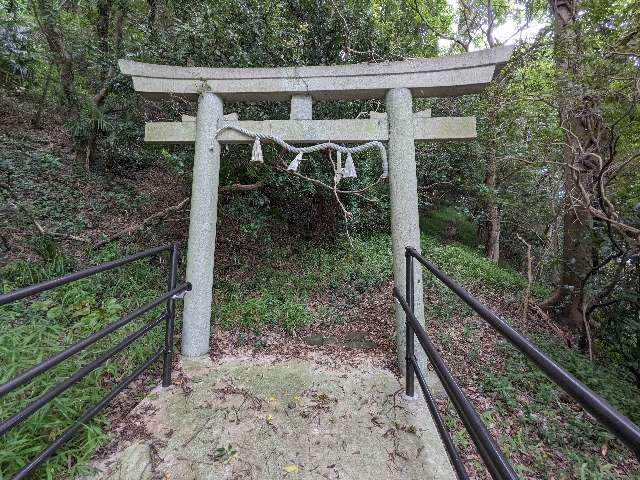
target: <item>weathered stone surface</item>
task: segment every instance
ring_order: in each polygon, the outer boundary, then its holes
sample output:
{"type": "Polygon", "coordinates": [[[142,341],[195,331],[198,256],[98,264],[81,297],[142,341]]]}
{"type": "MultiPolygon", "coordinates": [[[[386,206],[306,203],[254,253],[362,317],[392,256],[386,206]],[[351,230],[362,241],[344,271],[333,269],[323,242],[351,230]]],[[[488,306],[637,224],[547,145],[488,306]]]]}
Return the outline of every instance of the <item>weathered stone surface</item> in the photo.
{"type": "MultiPolygon", "coordinates": [[[[362,143],[370,141],[388,141],[389,135],[386,114],[379,114],[369,119],[317,120],[286,120],[240,121],[223,122],[222,125],[229,123],[234,124],[253,132],[278,136],[290,143],[298,143],[303,144],[330,141],[341,143],[362,143]]],[[[476,138],[476,126],[475,117],[429,117],[423,112],[417,112],[414,116],[414,141],[461,140],[476,138]]],[[[145,124],[145,141],[149,143],[164,144],[189,144],[194,142],[196,130],[194,121],[185,121],[183,116],[183,122],[150,122],[145,124]]],[[[218,137],[219,142],[224,144],[249,143],[253,141],[240,133],[232,130],[227,130],[220,133],[218,137]]]]}
{"type": "Polygon", "coordinates": [[[153,476],[152,460],[151,458],[150,447],[146,444],[139,442],[135,442],[124,450],[118,460],[111,468],[116,473],[113,478],[117,480],[151,480],[153,476]]]}
{"type": "MultiPolygon", "coordinates": [[[[431,109],[427,109],[419,111],[413,113],[414,117],[414,118],[423,117],[421,118],[427,117],[431,117],[431,109]]],[[[388,113],[384,112],[371,111],[370,113],[369,111],[369,118],[380,118],[387,119],[387,114],[388,113]]],[[[183,120],[184,122],[184,117],[183,120]]]]}
{"type": "Polygon", "coordinates": [[[418,116],[418,113],[424,112],[417,112],[414,116],[414,139],[416,142],[429,141],[448,141],[467,140],[476,138],[477,134],[476,129],[476,117],[436,117],[418,116]]]}
{"type": "MultiPolygon", "coordinates": [[[[223,118],[224,121],[229,122],[236,122],[239,120],[239,116],[237,112],[231,112],[233,113],[224,114],[222,118],[223,118]]],[[[193,122],[197,121],[195,116],[187,115],[183,114],[181,117],[181,121],[184,122],[193,122]]]]}
{"type": "Polygon", "coordinates": [[[186,274],[186,280],[192,283],[192,290],[185,295],[184,304],[181,351],[183,355],[191,357],[207,354],[209,350],[209,340],[216,231],[220,157],[220,143],[210,134],[217,129],[223,115],[223,103],[219,96],[209,92],[204,92],[199,99],[196,127],[196,138],[192,186],[186,274]]]}
{"type": "Polygon", "coordinates": [[[482,90],[494,77],[497,71],[510,58],[512,47],[500,47],[492,49],[458,55],[393,62],[369,63],[344,65],[277,68],[223,68],[185,67],[139,63],[127,60],[119,60],[121,73],[132,76],[135,90],[152,97],[163,97],[171,94],[195,96],[206,89],[215,92],[226,101],[288,101],[293,94],[311,95],[315,100],[365,98],[383,98],[388,90],[394,88],[410,88],[414,97],[449,96],[476,93],[482,90]]]}
{"type": "MultiPolygon", "coordinates": [[[[420,251],[420,236],[414,139],[410,135],[413,110],[411,90],[404,88],[390,90],[386,97],[386,105],[389,123],[389,176],[391,199],[391,221],[394,281],[398,289],[404,294],[406,286],[405,248],[410,245],[420,251]]],[[[398,363],[403,371],[405,367],[405,353],[406,349],[405,336],[405,313],[398,303],[395,303],[396,327],[398,363]]],[[[419,323],[424,324],[423,288],[420,263],[416,261],[414,265],[414,313],[419,323]]],[[[426,365],[422,348],[416,348],[416,354],[419,364],[426,365]]]]}
{"type": "Polygon", "coordinates": [[[311,96],[307,95],[294,95],[291,97],[290,108],[290,119],[295,120],[311,120],[313,117],[312,112],[313,100],[311,96]]]}
{"type": "MultiPolygon", "coordinates": [[[[361,362],[356,366],[328,365],[325,358],[280,361],[270,358],[245,357],[199,362],[192,359],[183,364],[184,371],[191,379],[189,395],[177,387],[145,400],[133,413],[143,413],[150,437],[146,442],[154,445],[160,460],[154,471],[157,478],[188,480],[237,478],[261,480],[280,479],[404,479],[448,480],[455,478],[423,399],[408,401],[402,396],[400,383],[391,371],[361,362]]],[[[113,478],[109,465],[117,465],[123,453],[118,453],[101,463],[94,480],[113,478]]]]}

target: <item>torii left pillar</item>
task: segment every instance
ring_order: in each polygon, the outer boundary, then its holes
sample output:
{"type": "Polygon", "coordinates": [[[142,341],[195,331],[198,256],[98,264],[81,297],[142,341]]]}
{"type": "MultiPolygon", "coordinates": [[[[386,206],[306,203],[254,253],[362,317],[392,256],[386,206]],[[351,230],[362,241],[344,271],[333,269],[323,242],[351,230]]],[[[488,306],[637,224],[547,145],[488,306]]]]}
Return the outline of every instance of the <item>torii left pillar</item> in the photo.
{"type": "MultiPolygon", "coordinates": [[[[391,221],[394,281],[397,287],[404,295],[406,284],[405,247],[410,246],[421,252],[420,237],[414,131],[413,96],[408,88],[395,88],[388,91],[385,98],[389,129],[389,143],[388,141],[391,221]]],[[[406,346],[405,337],[406,333],[405,314],[401,306],[395,301],[397,349],[398,364],[404,372],[406,346]]],[[[420,263],[414,261],[414,312],[419,323],[424,325],[423,282],[420,263]]],[[[425,360],[421,349],[417,349],[418,364],[425,360]]]]}
{"type": "Polygon", "coordinates": [[[215,135],[223,116],[223,101],[219,96],[211,92],[202,92],[199,97],[196,121],[196,130],[194,164],[193,169],[186,280],[192,283],[192,292],[184,298],[184,317],[182,339],[182,354],[187,357],[195,357],[207,354],[209,350],[210,323],[214,268],[218,193],[221,149],[215,135]]]}

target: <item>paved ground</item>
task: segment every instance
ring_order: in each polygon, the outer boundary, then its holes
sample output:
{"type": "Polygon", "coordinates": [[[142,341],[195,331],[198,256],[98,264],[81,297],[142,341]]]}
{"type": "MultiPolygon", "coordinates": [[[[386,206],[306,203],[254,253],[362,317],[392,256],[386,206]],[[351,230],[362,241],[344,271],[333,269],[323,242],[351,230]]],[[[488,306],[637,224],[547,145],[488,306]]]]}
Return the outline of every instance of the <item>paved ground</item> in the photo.
{"type": "Polygon", "coordinates": [[[408,401],[403,398],[401,385],[390,370],[359,360],[357,365],[330,365],[321,358],[278,361],[268,357],[254,358],[224,357],[217,361],[206,360],[183,362],[182,369],[188,378],[187,388],[177,387],[153,393],[130,414],[131,421],[141,424],[147,432],[138,439],[122,442],[110,457],[95,464],[96,472],[92,479],[179,479],[183,480],[226,479],[431,479],[446,480],[455,478],[422,399],[408,401]]]}

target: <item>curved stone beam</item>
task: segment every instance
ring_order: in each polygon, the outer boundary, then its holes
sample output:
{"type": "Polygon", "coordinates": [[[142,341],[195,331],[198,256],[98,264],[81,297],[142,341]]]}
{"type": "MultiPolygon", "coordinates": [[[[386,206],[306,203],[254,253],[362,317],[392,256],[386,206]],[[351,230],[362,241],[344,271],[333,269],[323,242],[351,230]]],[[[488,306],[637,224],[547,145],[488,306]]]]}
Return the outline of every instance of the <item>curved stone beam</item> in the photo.
{"type": "Polygon", "coordinates": [[[173,95],[194,96],[205,90],[214,92],[226,101],[287,101],[295,94],[311,95],[315,100],[323,100],[383,98],[390,88],[409,88],[414,97],[454,96],[475,93],[485,88],[511,56],[512,47],[499,47],[491,49],[457,55],[392,62],[322,66],[287,67],[279,68],[224,68],[184,67],[141,63],[127,60],[119,60],[121,73],[132,76],[135,90],[151,97],[164,97],[173,95]]]}

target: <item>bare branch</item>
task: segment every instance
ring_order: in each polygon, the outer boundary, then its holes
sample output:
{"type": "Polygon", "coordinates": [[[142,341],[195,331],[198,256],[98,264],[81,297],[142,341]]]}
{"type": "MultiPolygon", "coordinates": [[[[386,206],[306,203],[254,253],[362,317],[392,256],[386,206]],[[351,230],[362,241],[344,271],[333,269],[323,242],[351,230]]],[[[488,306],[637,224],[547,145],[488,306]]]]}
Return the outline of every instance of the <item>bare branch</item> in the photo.
{"type": "Polygon", "coordinates": [[[467,44],[460,39],[454,36],[445,34],[436,29],[425,17],[422,12],[416,0],[415,1],[408,3],[416,15],[417,14],[419,16],[422,23],[426,28],[439,38],[445,40],[453,42],[462,47],[464,51],[469,51],[470,40],[467,44]]]}
{"type": "Polygon", "coordinates": [[[264,185],[264,181],[259,181],[252,184],[233,184],[219,187],[219,194],[232,193],[246,191],[255,191],[261,189],[264,185]]]}
{"type": "Polygon", "coordinates": [[[112,235],[106,239],[94,245],[94,248],[100,248],[126,235],[128,235],[157,220],[165,216],[170,212],[179,210],[189,202],[189,197],[186,197],[177,204],[173,205],[151,215],[138,224],[132,225],[112,235]]]}

